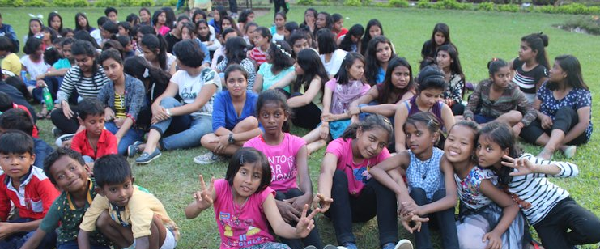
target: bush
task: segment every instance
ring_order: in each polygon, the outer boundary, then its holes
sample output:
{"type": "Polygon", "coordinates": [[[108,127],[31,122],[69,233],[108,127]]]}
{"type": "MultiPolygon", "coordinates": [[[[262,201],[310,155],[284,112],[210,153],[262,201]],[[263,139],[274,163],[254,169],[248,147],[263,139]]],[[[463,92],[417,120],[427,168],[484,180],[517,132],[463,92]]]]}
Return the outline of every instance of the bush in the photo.
{"type": "Polygon", "coordinates": [[[477,6],[477,10],[486,11],[493,11],[494,9],[494,3],[492,2],[482,2],[477,6]]]}
{"type": "Polygon", "coordinates": [[[581,29],[592,35],[600,35],[600,19],[597,19],[597,16],[592,16],[591,18],[587,16],[583,17],[566,21],[564,24],[555,25],[553,26],[558,26],[560,28],[570,31],[574,29],[581,29]]]}
{"type": "Polygon", "coordinates": [[[111,7],[116,7],[120,6],[120,4],[118,0],[98,0],[95,2],[95,6],[98,7],[108,7],[113,6],[111,7]]]}
{"type": "Polygon", "coordinates": [[[372,4],[372,0],[363,0],[362,5],[366,6],[370,6],[372,4]]]}
{"type": "Polygon", "coordinates": [[[345,0],[343,4],[346,6],[361,6],[362,4],[360,0],[345,0]]]}
{"type": "Polygon", "coordinates": [[[312,0],[298,0],[296,3],[299,5],[310,6],[314,5],[314,2],[316,1],[312,0]]]}
{"type": "Polygon", "coordinates": [[[439,1],[434,4],[432,8],[439,9],[459,10],[471,10],[473,5],[471,4],[473,3],[460,3],[455,0],[442,0],[444,1],[439,1]]]}
{"type": "Polygon", "coordinates": [[[176,0],[168,0],[164,2],[163,5],[164,6],[176,6],[178,1],[176,0]]]}
{"type": "Polygon", "coordinates": [[[510,12],[518,12],[520,9],[518,5],[508,4],[504,5],[499,5],[497,6],[499,11],[510,12]]]}
{"type": "Polygon", "coordinates": [[[408,7],[409,5],[408,1],[406,0],[389,0],[388,5],[391,7],[408,7]]]}
{"type": "Polygon", "coordinates": [[[428,1],[430,0],[419,0],[417,4],[417,7],[420,8],[431,8],[432,6],[430,2],[428,1]]]}
{"type": "Polygon", "coordinates": [[[49,3],[43,0],[30,0],[24,4],[26,5],[24,6],[31,7],[46,7],[50,5],[49,3]]]}
{"type": "Polygon", "coordinates": [[[7,7],[20,7],[24,6],[24,0],[0,0],[0,6],[7,7]]]}

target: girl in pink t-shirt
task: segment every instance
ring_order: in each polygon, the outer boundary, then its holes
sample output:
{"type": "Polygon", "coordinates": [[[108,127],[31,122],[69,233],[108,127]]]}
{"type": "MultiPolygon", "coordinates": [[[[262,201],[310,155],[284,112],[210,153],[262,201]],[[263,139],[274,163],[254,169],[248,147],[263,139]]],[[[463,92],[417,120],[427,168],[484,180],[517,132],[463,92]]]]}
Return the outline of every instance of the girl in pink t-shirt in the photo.
{"type": "MultiPolygon", "coordinates": [[[[270,186],[275,192],[275,201],[281,215],[287,223],[295,226],[305,204],[311,204],[313,195],[308,163],[308,153],[303,139],[294,135],[287,133],[287,119],[290,113],[286,98],[282,93],[276,90],[267,90],[259,95],[257,102],[257,116],[264,129],[264,133],[246,142],[243,147],[253,147],[265,154],[271,167],[271,181],[270,186]],[[297,176],[300,180],[297,186],[297,176]]],[[[295,249],[297,245],[301,248],[312,245],[318,248],[323,248],[317,229],[316,228],[301,242],[281,240],[295,249]]]]}
{"type": "Polygon", "coordinates": [[[310,154],[327,144],[325,143],[331,139],[337,139],[351,123],[350,119],[351,117],[349,110],[352,102],[358,99],[370,89],[370,85],[364,80],[364,67],[365,63],[364,58],[360,53],[348,53],[334,78],[326,83],[323,98],[323,110],[321,115],[322,125],[313,130],[308,134],[304,138],[307,143],[307,147],[310,154]]]}
{"type": "Polygon", "coordinates": [[[316,210],[307,216],[308,204],[304,205],[296,227],[294,228],[284,221],[280,214],[274,199],[274,191],[269,186],[271,175],[269,163],[264,154],[253,148],[243,147],[233,156],[229,164],[225,179],[216,180],[212,177],[210,187],[207,187],[201,174],[200,176],[201,190],[194,193],[195,200],[186,207],[185,212],[186,218],[191,219],[195,218],[204,210],[214,204],[215,220],[217,221],[221,238],[220,249],[239,248],[262,249],[281,249],[290,248],[286,245],[274,242],[274,237],[269,232],[269,225],[277,235],[291,239],[297,239],[306,237],[314,227],[313,216],[321,210],[316,210]]]}
{"type": "Polygon", "coordinates": [[[365,222],[376,216],[379,230],[379,241],[382,248],[412,248],[409,241],[403,240],[398,243],[398,226],[396,196],[391,190],[380,184],[377,180],[371,179],[369,169],[389,157],[390,155],[386,147],[391,140],[393,129],[389,120],[379,114],[375,114],[356,124],[350,125],[341,137],[332,141],[328,146],[322,162],[318,186],[318,193],[314,201],[319,203],[322,211],[329,211],[326,215],[331,218],[339,245],[348,248],[356,248],[356,241],[352,231],[352,222],[365,222]]]}

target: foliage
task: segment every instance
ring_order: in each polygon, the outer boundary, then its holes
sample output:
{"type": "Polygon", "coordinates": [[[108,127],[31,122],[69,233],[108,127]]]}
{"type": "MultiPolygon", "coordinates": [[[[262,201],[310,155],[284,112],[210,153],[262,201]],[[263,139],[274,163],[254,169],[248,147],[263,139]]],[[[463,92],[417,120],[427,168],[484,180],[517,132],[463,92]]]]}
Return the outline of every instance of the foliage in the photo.
{"type": "Polygon", "coordinates": [[[0,6],[7,7],[20,7],[24,6],[24,0],[0,0],[0,6]]]}
{"type": "Polygon", "coordinates": [[[52,3],[57,6],[62,7],[85,7],[89,6],[89,4],[87,0],[54,0],[52,3]]]}
{"type": "Polygon", "coordinates": [[[492,2],[483,2],[479,4],[478,3],[477,10],[486,11],[493,11],[494,9],[494,5],[496,5],[492,2]]]}
{"type": "Polygon", "coordinates": [[[327,6],[331,5],[331,1],[329,0],[321,0],[321,4],[325,6],[327,6]]]}
{"type": "Polygon", "coordinates": [[[431,8],[432,4],[428,1],[430,0],[419,0],[417,4],[417,7],[420,8],[431,8]]]}
{"type": "Polygon", "coordinates": [[[164,2],[163,5],[164,6],[176,6],[178,1],[176,0],[168,0],[164,2]]]}
{"type": "Polygon", "coordinates": [[[24,6],[29,7],[46,7],[50,5],[47,1],[41,0],[30,0],[24,4],[26,5],[24,6]]]}
{"type": "Polygon", "coordinates": [[[599,16],[596,15],[592,16],[588,16],[569,20],[562,24],[554,25],[569,31],[573,30],[580,29],[588,33],[593,35],[600,36],[600,21],[599,16]]]}
{"type": "Polygon", "coordinates": [[[520,9],[521,8],[517,5],[511,4],[507,4],[505,5],[497,5],[499,11],[510,12],[518,12],[520,9]]]}
{"type": "Polygon", "coordinates": [[[98,0],[95,2],[95,6],[98,7],[108,7],[110,6],[115,7],[120,6],[118,0],[98,0]]]}
{"type": "Polygon", "coordinates": [[[439,1],[434,4],[432,8],[439,9],[458,10],[468,10],[472,9],[472,3],[467,3],[469,2],[464,3],[460,3],[455,0],[442,0],[444,1],[439,1]]]}
{"type": "Polygon", "coordinates": [[[372,4],[373,0],[363,0],[362,3],[362,5],[366,6],[370,6],[372,4]]]}
{"type": "Polygon", "coordinates": [[[361,0],[345,0],[344,3],[345,6],[360,6],[362,5],[361,0]]]}
{"type": "Polygon", "coordinates": [[[408,1],[406,0],[389,0],[388,5],[391,7],[408,7],[409,5],[408,1]]]}
{"type": "Polygon", "coordinates": [[[299,5],[310,6],[314,5],[315,1],[313,0],[299,0],[295,2],[299,5]]]}
{"type": "Polygon", "coordinates": [[[583,15],[600,14],[600,6],[587,6],[580,3],[573,3],[569,4],[556,7],[557,6],[542,6],[534,9],[535,12],[539,12],[553,14],[560,14],[579,15],[583,15]]]}

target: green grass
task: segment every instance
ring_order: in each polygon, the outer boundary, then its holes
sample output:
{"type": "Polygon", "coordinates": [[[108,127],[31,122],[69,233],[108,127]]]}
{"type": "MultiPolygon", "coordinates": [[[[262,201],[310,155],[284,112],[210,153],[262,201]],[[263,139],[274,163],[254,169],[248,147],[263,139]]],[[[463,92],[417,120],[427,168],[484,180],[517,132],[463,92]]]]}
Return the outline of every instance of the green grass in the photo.
{"type": "MultiPolygon", "coordinates": [[[[591,90],[595,100],[599,99],[600,65],[600,40],[596,37],[551,28],[551,24],[560,23],[570,18],[569,16],[528,13],[472,12],[426,10],[412,8],[406,9],[366,7],[318,7],[319,11],[344,14],[346,28],[356,23],[366,24],[369,19],[378,18],[383,24],[386,36],[392,40],[399,55],[407,58],[414,68],[418,67],[422,43],[430,37],[433,26],[438,22],[446,22],[451,28],[451,36],[453,43],[457,45],[467,79],[471,82],[478,82],[487,76],[486,62],[494,56],[509,60],[517,56],[521,36],[531,33],[542,31],[550,37],[548,53],[551,63],[556,55],[571,54],[578,57],[583,67],[583,76],[591,90]]],[[[178,248],[216,248],[219,241],[217,225],[214,221],[214,211],[207,210],[194,220],[186,220],[183,213],[184,208],[192,199],[192,192],[198,189],[197,174],[223,177],[226,170],[225,163],[203,166],[193,164],[192,157],[207,151],[203,147],[184,151],[164,152],[161,158],[146,166],[133,166],[136,178],[136,183],[147,188],[162,200],[171,216],[182,229],[182,237],[178,248]]],[[[600,216],[600,189],[598,185],[600,170],[596,164],[600,159],[600,153],[596,154],[600,148],[599,136],[597,131],[588,144],[578,149],[577,156],[572,161],[579,166],[580,174],[577,178],[551,180],[569,191],[574,199],[584,207],[600,216]]],[[[28,13],[41,13],[46,15],[51,9],[0,8],[4,22],[12,24],[21,38],[27,30],[28,13]]],[[[376,221],[373,220],[365,224],[355,224],[353,228],[360,248],[378,248],[376,221]]],[[[57,9],[64,16],[65,27],[73,27],[73,15],[79,11],[87,12],[91,23],[95,23],[95,19],[101,15],[102,9],[96,8],[84,8],[80,10],[70,9],[57,9]]],[[[321,216],[317,221],[324,243],[336,244],[333,228],[329,221],[321,216]]],[[[311,177],[315,186],[324,149],[311,156],[309,161],[311,177]]],[[[287,20],[301,22],[304,7],[293,6],[287,20]]],[[[40,125],[43,139],[51,140],[49,133],[51,126],[49,121],[40,121],[40,125]]],[[[260,24],[267,26],[272,22],[272,15],[268,14],[256,18],[260,24]]],[[[132,12],[137,14],[137,8],[121,8],[119,13],[121,18],[132,12]]],[[[540,152],[539,148],[525,145],[525,150],[533,154],[540,152]]],[[[598,115],[598,102],[594,100],[593,117],[598,115]]],[[[400,228],[401,238],[413,238],[400,228]]],[[[294,129],[296,134],[305,134],[305,130],[294,129]]],[[[598,120],[592,118],[594,125],[598,128],[598,120]]],[[[560,155],[556,154],[555,159],[565,159],[560,155]]]]}

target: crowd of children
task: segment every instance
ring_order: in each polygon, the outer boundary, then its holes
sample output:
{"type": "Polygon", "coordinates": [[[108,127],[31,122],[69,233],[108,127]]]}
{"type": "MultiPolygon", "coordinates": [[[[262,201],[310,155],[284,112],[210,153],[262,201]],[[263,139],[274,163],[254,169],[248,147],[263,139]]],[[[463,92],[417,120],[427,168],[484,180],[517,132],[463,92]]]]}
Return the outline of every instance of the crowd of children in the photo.
{"type": "MultiPolygon", "coordinates": [[[[337,248],[322,242],[314,218],[319,213],[331,220],[338,248],[357,249],[357,240],[351,224],[376,218],[380,247],[384,249],[413,249],[412,241],[399,238],[399,224],[414,235],[415,249],[432,249],[430,229],[439,228],[443,248],[519,249],[540,246],[528,232],[531,225],[546,249],[561,249],[600,242],[600,220],[570,197],[568,191],[550,182],[547,177],[573,177],[580,172],[574,163],[550,161],[557,149],[570,159],[579,146],[588,142],[594,129],[591,120],[591,93],[583,79],[579,60],[570,54],[556,57],[551,69],[547,56],[548,36],[539,32],[522,37],[518,57],[511,61],[494,58],[487,65],[489,77],[478,84],[466,102],[467,82],[459,57],[459,47],[450,41],[450,27],[444,23],[436,24],[429,40],[424,42],[418,71],[403,57],[398,56],[379,19],[345,29],[343,16],[308,8],[300,25],[287,19],[287,1],[275,0],[276,11],[271,29],[255,24],[253,10],[243,10],[236,21],[238,7],[233,4],[230,13],[219,6],[211,13],[196,8],[176,16],[170,7],[153,10],[144,8],[119,23],[118,9],[108,7],[93,29],[85,13],[75,15],[75,29],[63,27],[61,14],[51,12],[45,26],[41,18],[33,16],[23,43],[23,58],[17,57],[20,41],[11,26],[0,21],[0,53],[3,79],[0,88],[0,248],[101,248],[174,249],[180,238],[180,230],[158,198],[136,183],[127,156],[147,165],[167,151],[203,146],[210,152],[193,158],[198,165],[229,161],[224,179],[198,177],[201,185],[184,211],[187,220],[212,207],[220,236],[219,248],[279,249],[337,248]],[[309,176],[308,157],[326,146],[316,185],[309,176]],[[537,156],[521,152],[515,143],[518,137],[544,148],[537,156]],[[48,118],[54,125],[53,131],[38,131],[35,120],[48,118]],[[52,147],[38,137],[40,132],[53,132],[58,147],[52,147]],[[303,138],[291,133],[290,125],[310,130],[303,138]],[[42,105],[38,114],[30,103],[42,105]]],[[[204,6],[205,1],[190,1],[190,6],[204,6]]]]}

